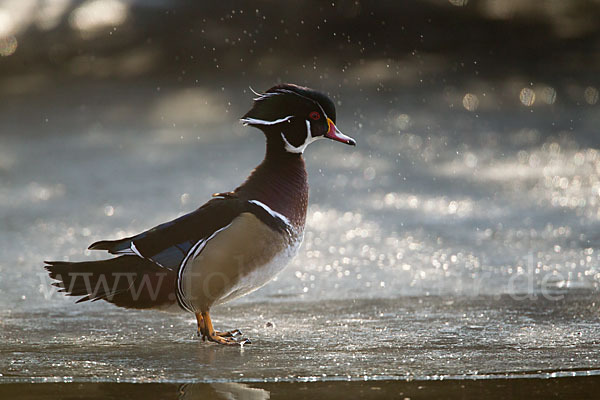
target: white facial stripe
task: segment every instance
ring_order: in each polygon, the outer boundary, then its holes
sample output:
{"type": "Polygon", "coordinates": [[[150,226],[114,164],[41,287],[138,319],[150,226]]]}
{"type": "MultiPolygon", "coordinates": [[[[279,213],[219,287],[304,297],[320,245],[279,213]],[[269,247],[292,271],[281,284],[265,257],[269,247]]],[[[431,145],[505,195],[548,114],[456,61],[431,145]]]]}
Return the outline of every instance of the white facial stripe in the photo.
{"type": "Polygon", "coordinates": [[[275,96],[281,94],[281,93],[276,92],[262,93],[262,94],[257,92],[251,87],[249,87],[253,94],[257,96],[258,97],[253,98],[254,101],[260,101],[270,97],[275,96]]]}
{"type": "Polygon", "coordinates": [[[273,121],[267,121],[258,119],[250,118],[244,118],[239,120],[245,125],[250,125],[248,124],[257,125],[269,125],[267,126],[273,125],[287,121],[292,118],[294,117],[292,116],[287,116],[287,117],[273,121]]]}
{"type": "Polygon", "coordinates": [[[303,153],[307,146],[313,142],[317,140],[323,138],[321,137],[313,137],[307,138],[303,144],[297,147],[291,145],[282,132],[281,135],[284,142],[285,148],[286,151],[292,153],[299,153],[299,154],[303,153]]]}
{"type": "Polygon", "coordinates": [[[310,98],[296,92],[292,90],[286,89],[278,89],[278,92],[276,93],[289,94],[300,97],[305,100],[318,104],[318,102],[310,98]]]}
{"type": "Polygon", "coordinates": [[[284,142],[285,148],[286,151],[292,153],[303,153],[307,146],[313,142],[317,140],[322,138],[322,136],[313,137],[311,131],[310,121],[306,120],[307,132],[307,136],[303,144],[297,147],[293,146],[286,138],[282,131],[281,135],[284,142]]]}
{"type": "Polygon", "coordinates": [[[269,207],[263,203],[257,200],[249,200],[249,202],[257,205],[261,207],[266,211],[272,216],[281,220],[289,227],[291,227],[291,225],[289,219],[285,216],[284,215],[273,210],[269,207]]]}
{"type": "Polygon", "coordinates": [[[253,94],[255,94],[257,96],[261,96],[261,94],[257,92],[250,86],[249,87],[249,88],[253,94]]]}
{"type": "Polygon", "coordinates": [[[283,132],[281,132],[281,136],[284,143],[285,150],[288,152],[295,153],[302,153],[302,150],[297,150],[299,149],[293,146],[292,146],[286,138],[283,132]]]}
{"type": "Polygon", "coordinates": [[[263,94],[259,94],[258,97],[253,98],[254,101],[260,101],[264,100],[273,96],[279,95],[281,93],[265,93],[263,94]]]}

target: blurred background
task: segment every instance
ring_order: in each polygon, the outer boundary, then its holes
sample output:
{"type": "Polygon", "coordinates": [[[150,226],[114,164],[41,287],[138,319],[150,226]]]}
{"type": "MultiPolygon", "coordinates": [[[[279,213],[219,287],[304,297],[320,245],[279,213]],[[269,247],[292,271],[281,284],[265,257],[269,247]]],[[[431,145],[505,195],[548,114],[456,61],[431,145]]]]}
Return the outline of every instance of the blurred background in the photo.
{"type": "MultiPolygon", "coordinates": [[[[197,346],[190,317],[123,311],[106,304],[79,304],[54,293],[41,267],[43,259],[79,260],[105,257],[85,250],[92,241],[134,234],[197,208],[213,193],[235,188],[262,158],[265,144],[261,132],[240,126],[238,119],[251,105],[253,89],[261,92],[280,82],[299,83],[328,93],[337,104],[337,127],[359,141],[356,149],[321,141],[306,151],[312,193],[306,235],[298,256],[276,281],[214,314],[221,325],[236,323],[265,346],[246,358],[245,377],[295,379],[300,376],[382,377],[480,374],[512,371],[598,371],[598,309],[600,221],[600,0],[520,0],[310,1],[200,2],[169,0],[4,0],[0,2],[0,322],[4,351],[14,355],[0,362],[0,377],[63,376],[133,379],[132,375],[193,380],[200,376],[159,357],[142,372],[131,367],[144,354],[138,343],[178,344],[171,351],[201,366],[208,350],[188,352],[197,346]],[[129,355],[99,353],[109,361],[101,365],[88,355],[100,346],[133,345],[129,355]],[[266,348],[283,349],[300,344],[308,350],[270,361],[266,348]],[[73,360],[63,360],[62,352],[75,341],[82,350],[73,360]],[[56,351],[40,362],[37,346],[54,343],[56,351]],[[46,326],[35,324],[42,314],[53,316],[46,326]],[[369,345],[374,329],[380,341],[376,349],[369,345]],[[276,330],[261,329],[266,322],[275,322],[276,330]]],[[[226,358],[220,371],[198,373],[204,378],[234,379],[226,358]]]]}

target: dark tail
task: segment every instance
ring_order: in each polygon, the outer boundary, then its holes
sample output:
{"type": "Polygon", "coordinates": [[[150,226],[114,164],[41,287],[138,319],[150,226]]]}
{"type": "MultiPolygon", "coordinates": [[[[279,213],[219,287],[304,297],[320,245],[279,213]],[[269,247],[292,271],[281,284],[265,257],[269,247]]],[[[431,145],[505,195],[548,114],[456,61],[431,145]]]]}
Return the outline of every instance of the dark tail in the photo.
{"type": "Polygon", "coordinates": [[[60,288],[59,292],[64,292],[69,296],[84,296],[76,302],[104,300],[121,307],[141,309],[154,308],[166,308],[177,303],[176,296],[176,273],[170,270],[162,268],[150,261],[136,256],[123,256],[106,260],[86,262],[62,262],[56,261],[46,262],[45,268],[49,271],[50,277],[57,280],[53,285],[60,288]]]}

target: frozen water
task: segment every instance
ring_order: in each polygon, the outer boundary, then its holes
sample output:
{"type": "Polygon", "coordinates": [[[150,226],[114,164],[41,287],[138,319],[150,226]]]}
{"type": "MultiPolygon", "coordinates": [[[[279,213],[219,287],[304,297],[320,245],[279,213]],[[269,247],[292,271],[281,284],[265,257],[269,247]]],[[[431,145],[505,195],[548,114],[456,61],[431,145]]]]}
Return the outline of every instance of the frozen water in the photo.
{"type": "MultiPolygon", "coordinates": [[[[263,156],[263,135],[236,122],[253,96],[240,87],[227,89],[240,98],[223,114],[178,112],[191,103],[217,111],[227,101],[219,89],[180,93],[163,83],[150,106],[143,101],[158,86],[154,83],[128,92],[114,103],[73,110],[59,98],[36,105],[36,116],[16,129],[11,115],[27,111],[27,100],[0,112],[2,134],[0,152],[0,254],[0,379],[4,381],[36,380],[213,382],[223,380],[252,382],[268,380],[390,379],[568,373],[596,374],[598,367],[598,329],[600,154],[591,129],[598,124],[591,105],[552,116],[543,109],[496,112],[462,107],[462,95],[453,108],[437,104],[422,108],[382,94],[376,97],[352,91],[338,93],[338,128],[359,140],[356,149],[321,140],[306,151],[312,194],[305,239],[299,255],[284,272],[262,290],[213,311],[218,328],[240,328],[254,341],[250,347],[224,348],[196,339],[192,315],[120,310],[106,303],[78,304],[54,292],[41,266],[44,259],[84,260],[104,257],[85,250],[90,242],[133,234],[192,210],[216,193],[238,185],[263,156]],[[573,111],[578,115],[577,123],[568,122],[573,111]],[[572,130],[549,128],[571,125],[572,130]]],[[[91,87],[99,98],[109,98],[115,87],[91,87]]]]}
{"type": "Polygon", "coordinates": [[[226,348],[202,342],[195,335],[195,321],[187,317],[86,306],[73,310],[27,310],[2,313],[1,352],[9,355],[0,361],[4,380],[48,382],[69,380],[82,381],[136,381],[211,382],[229,380],[248,382],[270,381],[420,379],[480,376],[498,377],[523,374],[536,375],[579,372],[598,374],[597,325],[600,321],[596,305],[580,294],[569,294],[561,301],[516,301],[510,298],[416,297],[370,300],[332,300],[321,302],[279,302],[275,299],[215,309],[216,323],[224,327],[241,327],[255,342],[242,348],[226,348]]]}

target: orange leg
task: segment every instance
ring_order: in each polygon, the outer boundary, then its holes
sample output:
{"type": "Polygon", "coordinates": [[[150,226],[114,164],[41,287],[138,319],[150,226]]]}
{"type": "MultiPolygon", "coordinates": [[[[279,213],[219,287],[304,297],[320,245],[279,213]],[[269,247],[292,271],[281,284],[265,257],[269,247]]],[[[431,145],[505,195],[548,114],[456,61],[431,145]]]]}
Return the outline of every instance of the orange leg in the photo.
{"type": "Polygon", "coordinates": [[[208,311],[204,312],[195,313],[197,319],[198,327],[198,336],[202,336],[203,341],[207,340],[226,345],[234,345],[251,344],[250,340],[246,338],[237,338],[241,335],[241,331],[238,329],[226,332],[215,331],[208,311]]]}

